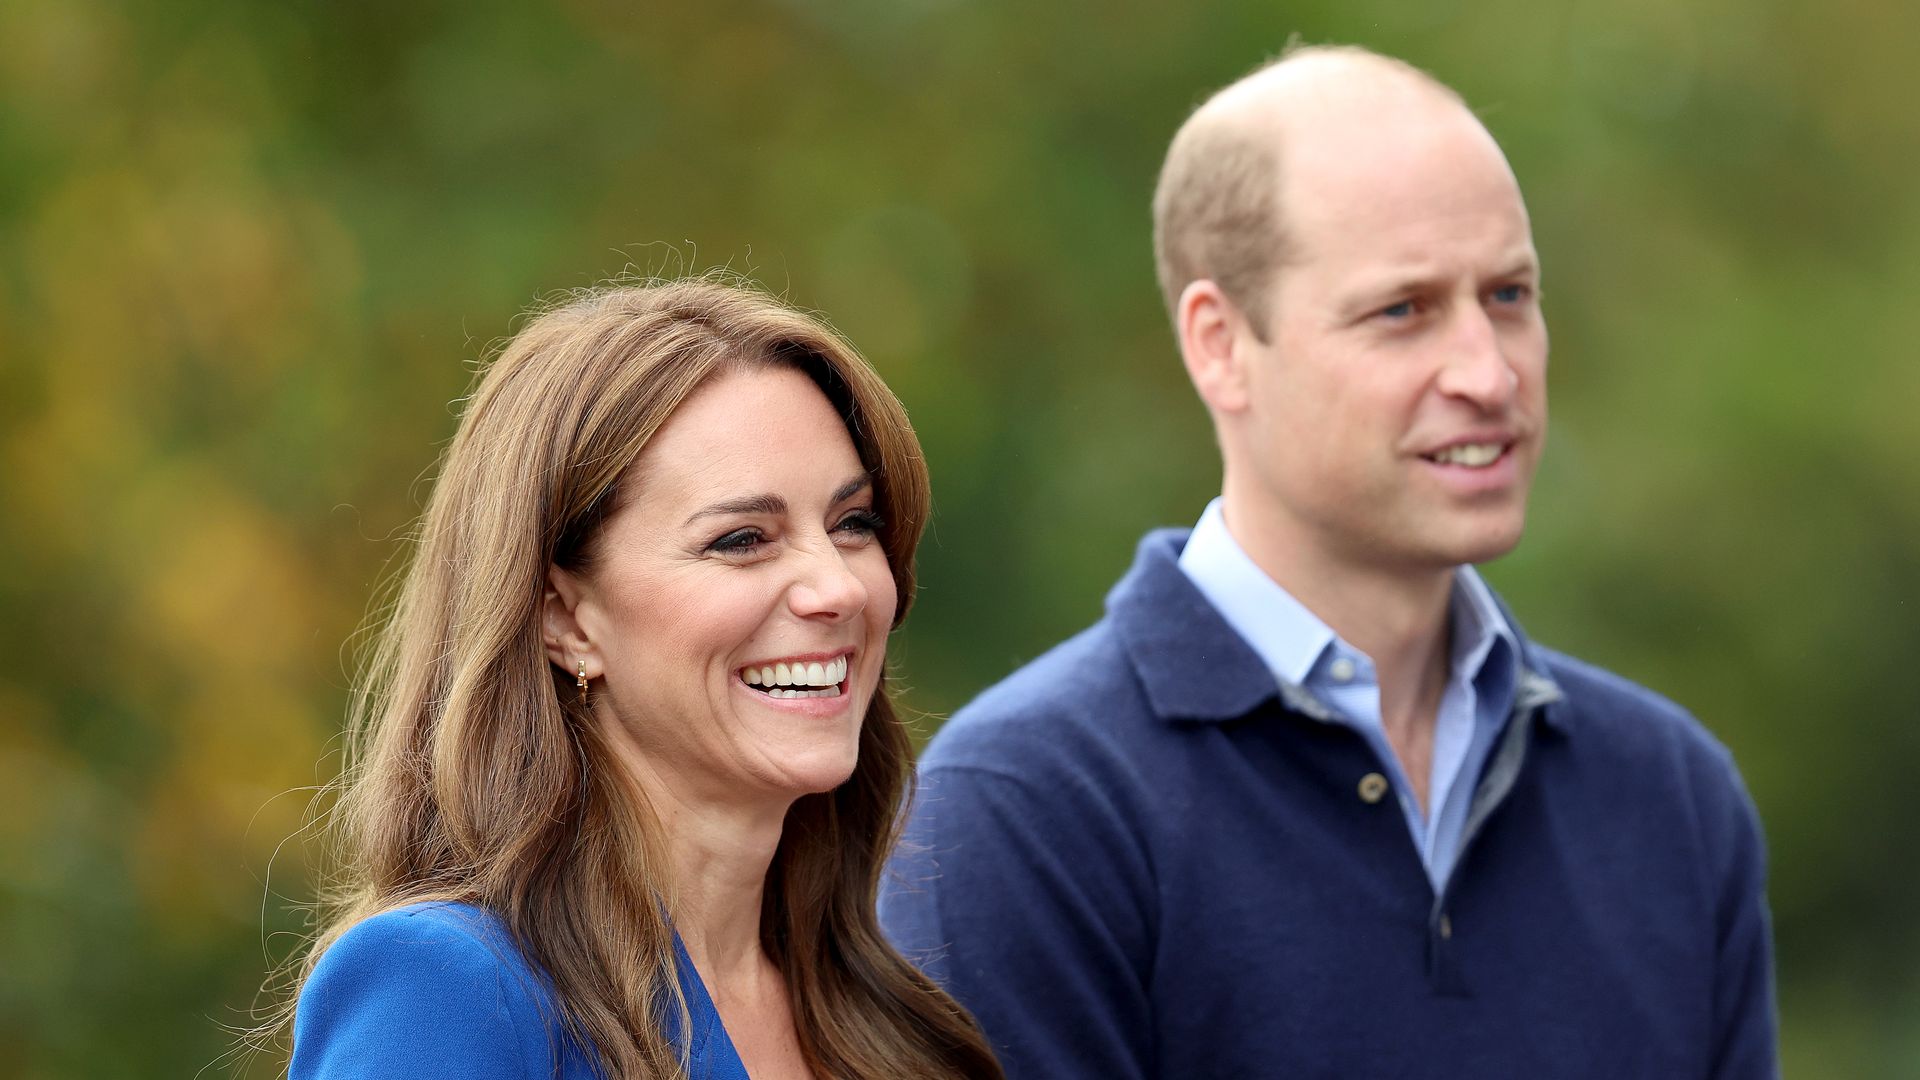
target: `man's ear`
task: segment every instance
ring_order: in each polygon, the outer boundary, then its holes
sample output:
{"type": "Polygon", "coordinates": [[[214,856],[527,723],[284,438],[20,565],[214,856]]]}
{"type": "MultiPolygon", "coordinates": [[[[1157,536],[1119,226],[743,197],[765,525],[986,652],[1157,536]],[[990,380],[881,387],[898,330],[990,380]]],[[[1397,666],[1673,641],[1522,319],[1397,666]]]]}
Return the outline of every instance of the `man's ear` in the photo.
{"type": "Polygon", "coordinates": [[[601,659],[593,642],[581,622],[578,611],[585,589],[579,577],[559,567],[550,565],[543,595],[541,618],[543,642],[550,660],[569,675],[579,675],[584,663],[586,678],[598,678],[602,673],[601,659]]]}
{"type": "Polygon", "coordinates": [[[1185,367],[1200,397],[1213,413],[1234,413],[1246,409],[1248,401],[1248,346],[1252,336],[1245,317],[1214,281],[1200,278],[1187,285],[1176,304],[1176,329],[1185,367]]]}

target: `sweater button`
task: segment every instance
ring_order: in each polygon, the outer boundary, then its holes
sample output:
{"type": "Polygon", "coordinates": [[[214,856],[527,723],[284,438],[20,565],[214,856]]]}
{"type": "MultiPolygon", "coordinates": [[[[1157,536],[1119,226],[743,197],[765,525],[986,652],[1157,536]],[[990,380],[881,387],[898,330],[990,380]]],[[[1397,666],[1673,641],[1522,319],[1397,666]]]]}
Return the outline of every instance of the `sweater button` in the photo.
{"type": "Polygon", "coordinates": [[[1379,772],[1369,772],[1358,782],[1358,794],[1363,801],[1369,804],[1376,804],[1383,798],[1387,791],[1389,786],[1387,779],[1379,772]]]}
{"type": "Polygon", "coordinates": [[[1438,926],[1438,931],[1441,938],[1446,940],[1450,940],[1452,936],[1452,927],[1449,915],[1443,913],[1440,918],[1438,926]]]}

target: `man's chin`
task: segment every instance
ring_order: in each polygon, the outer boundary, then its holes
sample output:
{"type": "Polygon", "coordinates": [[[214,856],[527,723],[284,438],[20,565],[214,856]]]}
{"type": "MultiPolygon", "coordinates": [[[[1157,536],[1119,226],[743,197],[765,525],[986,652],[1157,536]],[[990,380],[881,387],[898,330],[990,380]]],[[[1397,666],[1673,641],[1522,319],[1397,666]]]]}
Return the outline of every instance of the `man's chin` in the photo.
{"type": "Polygon", "coordinates": [[[1524,529],[1524,519],[1517,519],[1510,523],[1492,523],[1459,538],[1450,560],[1454,565],[1484,563],[1500,558],[1512,552],[1520,543],[1524,529]]]}
{"type": "Polygon", "coordinates": [[[1412,533],[1410,538],[1420,562],[1436,569],[1488,562],[1502,557],[1513,551],[1521,540],[1525,524],[1524,513],[1503,507],[1502,512],[1452,516],[1428,522],[1425,527],[1412,533]]]}

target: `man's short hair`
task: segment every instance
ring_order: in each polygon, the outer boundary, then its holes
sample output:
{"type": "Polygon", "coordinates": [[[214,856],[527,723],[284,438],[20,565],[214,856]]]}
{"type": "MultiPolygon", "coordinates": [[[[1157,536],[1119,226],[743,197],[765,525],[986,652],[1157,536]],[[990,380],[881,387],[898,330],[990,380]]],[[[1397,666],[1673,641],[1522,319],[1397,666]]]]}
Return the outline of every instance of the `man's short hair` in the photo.
{"type": "Polygon", "coordinates": [[[1230,120],[1198,119],[1208,104],[1224,93],[1285,63],[1316,57],[1345,57],[1389,65],[1458,100],[1457,93],[1414,65],[1355,45],[1305,45],[1295,38],[1278,54],[1197,106],[1173,138],[1156,187],[1153,203],[1156,273],[1170,316],[1177,322],[1177,303],[1186,286],[1198,279],[1212,280],[1248,319],[1255,334],[1264,340],[1268,324],[1267,295],[1274,273],[1285,257],[1284,223],[1279,202],[1280,151],[1270,134],[1230,120]]]}

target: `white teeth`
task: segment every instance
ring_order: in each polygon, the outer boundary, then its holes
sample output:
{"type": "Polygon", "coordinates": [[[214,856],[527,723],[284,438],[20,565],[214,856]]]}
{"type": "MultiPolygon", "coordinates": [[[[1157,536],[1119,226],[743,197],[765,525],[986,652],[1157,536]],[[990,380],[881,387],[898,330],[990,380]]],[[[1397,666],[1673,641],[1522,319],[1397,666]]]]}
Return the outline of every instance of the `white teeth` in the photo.
{"type": "Polygon", "coordinates": [[[838,684],[846,680],[848,669],[848,657],[842,656],[826,662],[811,662],[777,663],[770,666],[750,667],[743,668],[740,673],[742,680],[749,685],[769,688],[771,696],[838,696],[838,684]],[[770,688],[788,686],[832,689],[832,695],[802,691],[777,691],[770,688]]]}
{"type": "Polygon", "coordinates": [[[1460,465],[1472,468],[1480,468],[1490,465],[1500,457],[1504,449],[1503,443],[1487,443],[1485,444],[1465,444],[1453,446],[1432,455],[1431,459],[1440,463],[1460,465]]]}

